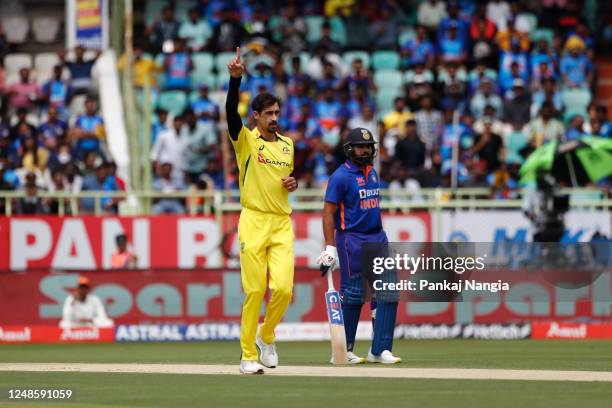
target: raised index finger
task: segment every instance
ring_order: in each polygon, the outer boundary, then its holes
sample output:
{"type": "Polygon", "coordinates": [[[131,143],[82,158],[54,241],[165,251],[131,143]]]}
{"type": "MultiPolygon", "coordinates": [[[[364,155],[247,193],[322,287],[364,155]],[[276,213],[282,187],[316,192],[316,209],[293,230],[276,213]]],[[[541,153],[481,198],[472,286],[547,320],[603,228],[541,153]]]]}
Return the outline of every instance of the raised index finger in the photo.
{"type": "Polygon", "coordinates": [[[240,57],[241,59],[240,51],[240,47],[238,47],[240,46],[236,47],[236,59],[239,64],[240,62],[240,57]]]}

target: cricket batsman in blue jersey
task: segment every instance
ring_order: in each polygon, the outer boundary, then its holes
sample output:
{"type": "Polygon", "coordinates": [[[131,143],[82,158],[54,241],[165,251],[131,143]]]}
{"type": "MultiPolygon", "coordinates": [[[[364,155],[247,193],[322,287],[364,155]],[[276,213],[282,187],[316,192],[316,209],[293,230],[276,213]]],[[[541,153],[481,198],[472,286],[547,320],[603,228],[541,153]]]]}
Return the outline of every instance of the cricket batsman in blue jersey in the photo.
{"type": "MultiPolygon", "coordinates": [[[[341,275],[340,291],[345,328],[349,364],[363,363],[364,359],[356,355],[353,350],[360,313],[365,297],[361,260],[362,244],[371,243],[388,244],[387,236],[383,230],[379,203],[380,197],[378,176],[372,165],[376,152],[376,143],[371,132],[363,128],[355,128],[350,131],[346,142],[343,147],[347,160],[333,173],[328,182],[325,198],[323,217],[323,226],[326,248],[316,261],[327,268],[321,271],[327,271],[339,264],[341,275]]],[[[369,362],[389,364],[398,363],[402,359],[391,354],[397,309],[397,301],[379,301],[372,303],[373,330],[374,334],[371,347],[365,360],[369,362]]]]}

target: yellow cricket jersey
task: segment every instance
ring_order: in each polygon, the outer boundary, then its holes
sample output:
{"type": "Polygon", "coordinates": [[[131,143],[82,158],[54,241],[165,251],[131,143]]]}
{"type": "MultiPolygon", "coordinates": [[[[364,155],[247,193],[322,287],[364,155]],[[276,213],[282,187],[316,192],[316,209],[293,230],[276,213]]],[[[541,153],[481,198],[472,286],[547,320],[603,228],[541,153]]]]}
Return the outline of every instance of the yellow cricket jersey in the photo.
{"type": "Polygon", "coordinates": [[[235,151],[239,172],[240,203],[244,207],[249,209],[267,213],[284,214],[291,214],[288,198],[288,191],[283,187],[281,179],[290,175],[294,168],[294,149],[293,142],[290,138],[277,134],[277,140],[270,142],[261,137],[258,129],[250,130],[243,125],[236,140],[230,139],[235,151]]]}

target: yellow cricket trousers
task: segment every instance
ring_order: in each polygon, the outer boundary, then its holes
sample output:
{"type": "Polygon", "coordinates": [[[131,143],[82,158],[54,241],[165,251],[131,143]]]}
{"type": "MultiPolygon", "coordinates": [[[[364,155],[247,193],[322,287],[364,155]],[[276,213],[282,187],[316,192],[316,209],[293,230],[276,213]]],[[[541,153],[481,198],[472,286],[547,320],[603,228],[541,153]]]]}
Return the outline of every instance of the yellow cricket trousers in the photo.
{"type": "Polygon", "coordinates": [[[240,344],[242,352],[242,360],[258,360],[258,355],[255,342],[262,301],[265,294],[269,271],[269,287],[271,294],[263,323],[260,329],[260,336],[265,343],[271,343],[275,341],[274,329],[282,318],[291,300],[292,295],[294,271],[294,257],[293,253],[294,235],[290,216],[278,214],[261,212],[244,208],[241,212],[238,229],[238,236],[240,244],[240,257],[242,286],[245,296],[242,311],[240,344]]]}

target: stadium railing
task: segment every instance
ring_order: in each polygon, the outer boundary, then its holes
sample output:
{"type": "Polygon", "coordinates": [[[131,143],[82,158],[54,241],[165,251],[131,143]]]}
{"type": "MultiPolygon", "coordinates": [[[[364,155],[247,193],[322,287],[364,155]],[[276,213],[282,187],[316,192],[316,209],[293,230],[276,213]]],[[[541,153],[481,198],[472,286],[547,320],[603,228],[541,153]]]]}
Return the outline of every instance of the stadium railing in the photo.
{"type": "MultiPolygon", "coordinates": [[[[114,199],[118,201],[119,215],[150,215],[153,201],[160,199],[181,199],[186,201],[185,214],[192,215],[202,214],[207,215],[219,215],[225,212],[236,212],[241,210],[238,191],[186,191],[171,193],[163,193],[152,191],[109,192],[101,191],[84,191],[76,195],[64,192],[40,192],[36,195],[43,200],[54,199],[58,202],[58,215],[108,215],[103,210],[102,200],[114,199]],[[81,211],[79,202],[83,199],[94,199],[94,213],[81,211]]],[[[393,213],[417,210],[452,210],[521,209],[524,203],[523,197],[526,191],[522,190],[516,198],[508,199],[491,198],[492,190],[485,188],[469,188],[457,189],[437,188],[435,189],[423,189],[417,192],[381,190],[380,195],[382,208],[393,213]]],[[[608,190],[591,188],[560,189],[560,192],[570,194],[570,206],[575,209],[612,211],[612,197],[608,190]]],[[[324,189],[300,189],[290,195],[291,205],[294,211],[321,211],[323,206],[324,189]]],[[[15,215],[15,201],[26,196],[25,191],[15,191],[11,192],[1,191],[0,199],[4,204],[4,215],[9,216],[15,215]]]]}

